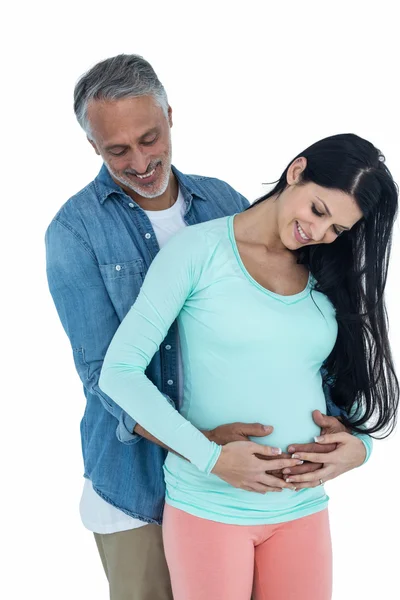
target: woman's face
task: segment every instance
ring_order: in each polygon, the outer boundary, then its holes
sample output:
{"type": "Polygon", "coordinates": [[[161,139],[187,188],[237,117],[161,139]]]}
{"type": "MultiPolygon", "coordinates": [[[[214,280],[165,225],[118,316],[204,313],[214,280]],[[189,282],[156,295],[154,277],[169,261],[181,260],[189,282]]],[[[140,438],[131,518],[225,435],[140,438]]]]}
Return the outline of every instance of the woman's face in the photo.
{"type": "Polygon", "coordinates": [[[278,198],[278,220],[279,234],[282,242],[289,250],[297,250],[305,245],[326,244],[334,242],[343,232],[352,228],[363,216],[353,196],[338,190],[321,187],[311,182],[301,185],[297,185],[301,179],[301,174],[306,165],[306,158],[299,158],[290,166],[287,176],[287,187],[278,198]]]}

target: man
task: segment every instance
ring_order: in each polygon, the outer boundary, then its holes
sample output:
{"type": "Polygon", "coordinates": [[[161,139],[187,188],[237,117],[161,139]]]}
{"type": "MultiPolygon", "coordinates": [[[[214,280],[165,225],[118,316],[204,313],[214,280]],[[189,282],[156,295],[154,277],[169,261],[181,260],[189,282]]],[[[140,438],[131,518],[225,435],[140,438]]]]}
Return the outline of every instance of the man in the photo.
{"type": "MultiPolygon", "coordinates": [[[[162,468],[166,451],[127,414],[99,389],[98,381],[104,356],[114,333],[136,298],[149,265],[165,242],[182,227],[240,212],[249,205],[246,199],[224,182],[212,178],[184,175],[171,165],[171,140],[172,112],[164,89],[149,63],[137,55],[120,55],[95,65],[76,85],[74,105],[76,116],[95,151],[105,162],[95,180],[68,201],[55,216],[46,233],[48,282],[62,323],[71,343],[76,367],[83,383],[87,404],[81,424],[82,445],[85,470],[85,483],[80,507],[83,524],[94,533],[113,599],[164,600],[172,598],[168,572],[163,552],[160,523],[162,518],[164,493],[162,468]]],[[[182,395],[182,376],[177,328],[175,323],[150,365],[146,374],[176,407],[182,395]]],[[[248,436],[266,436],[271,430],[259,424],[239,424],[223,426],[204,434],[221,444],[236,440],[246,440],[248,436]]],[[[322,427],[341,427],[333,417],[317,416],[322,427]]],[[[280,469],[272,478],[279,487],[285,483],[280,469]]],[[[291,472],[303,472],[320,466],[303,465],[291,472]]],[[[329,451],[333,446],[323,446],[320,450],[329,451]]]]}

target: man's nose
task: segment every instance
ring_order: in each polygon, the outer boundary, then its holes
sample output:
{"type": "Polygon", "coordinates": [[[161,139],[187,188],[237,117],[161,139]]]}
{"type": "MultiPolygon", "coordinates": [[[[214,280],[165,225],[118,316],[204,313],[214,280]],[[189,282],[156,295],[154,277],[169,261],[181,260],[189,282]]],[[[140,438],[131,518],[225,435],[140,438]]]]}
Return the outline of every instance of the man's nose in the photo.
{"type": "Polygon", "coordinates": [[[129,168],[137,174],[139,175],[143,175],[147,172],[150,161],[150,159],[146,154],[139,151],[136,151],[133,155],[130,162],[129,168]]]}

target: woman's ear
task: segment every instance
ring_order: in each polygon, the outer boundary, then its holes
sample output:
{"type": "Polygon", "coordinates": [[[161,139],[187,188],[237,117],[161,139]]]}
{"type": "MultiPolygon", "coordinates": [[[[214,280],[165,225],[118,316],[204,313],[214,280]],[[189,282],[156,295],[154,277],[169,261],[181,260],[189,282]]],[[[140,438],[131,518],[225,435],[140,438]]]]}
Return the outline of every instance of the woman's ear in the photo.
{"type": "Polygon", "coordinates": [[[305,169],[307,165],[307,159],[304,157],[299,157],[291,164],[288,170],[287,175],[287,185],[295,185],[299,183],[301,179],[301,175],[305,169]]]}

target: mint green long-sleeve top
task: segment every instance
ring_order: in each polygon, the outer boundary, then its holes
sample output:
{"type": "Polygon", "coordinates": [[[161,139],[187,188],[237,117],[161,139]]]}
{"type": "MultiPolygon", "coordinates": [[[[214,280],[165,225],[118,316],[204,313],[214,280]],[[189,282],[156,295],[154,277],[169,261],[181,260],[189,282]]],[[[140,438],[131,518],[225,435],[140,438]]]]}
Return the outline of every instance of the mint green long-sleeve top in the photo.
{"type": "MultiPolygon", "coordinates": [[[[164,466],[167,503],[197,516],[225,523],[252,525],[284,522],[323,510],[329,501],[323,486],[291,492],[261,494],[235,488],[211,473],[222,448],[209,440],[199,431],[234,422],[258,422],[274,426],[273,433],[263,438],[253,438],[255,442],[284,449],[291,443],[309,443],[321,432],[312,419],[312,410],[326,411],[320,368],[336,343],[337,327],[334,308],[326,296],[314,290],[311,276],[304,291],[290,296],[282,296],[265,289],[252,278],[241,260],[235,240],[233,225],[234,217],[227,217],[189,227],[175,235],[159,253],[151,265],[137,300],[118,329],[107,352],[100,379],[100,387],[145,429],[188,461],[170,452],[164,466]],[[145,375],[145,370],[176,318],[178,323],[184,369],[184,398],[179,412],[145,375]]],[[[369,456],[370,437],[362,436],[369,456]]]]}

